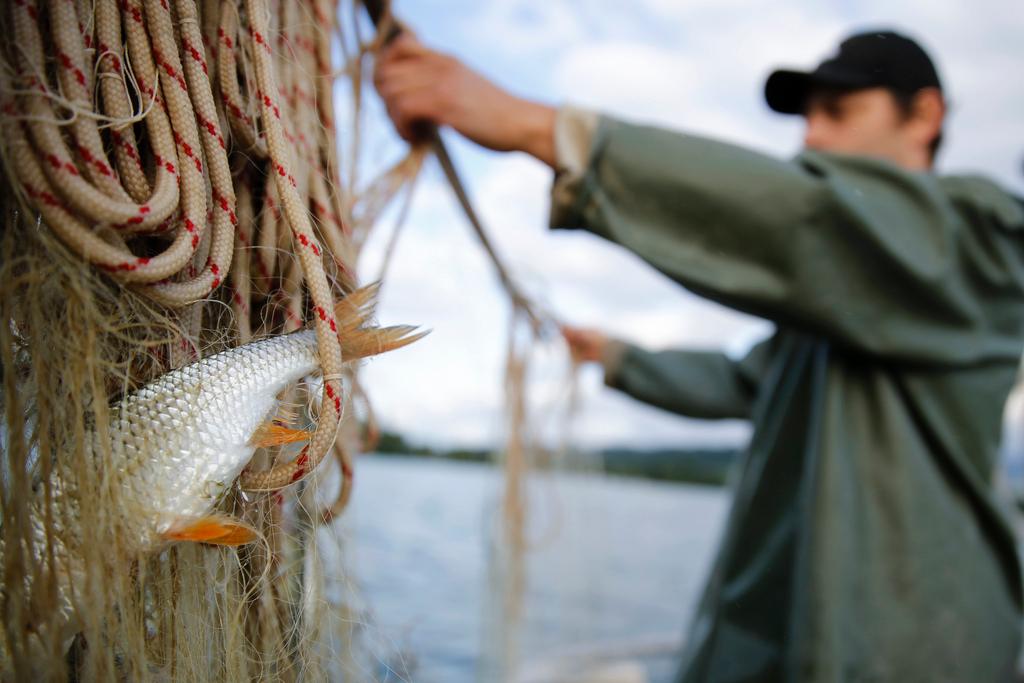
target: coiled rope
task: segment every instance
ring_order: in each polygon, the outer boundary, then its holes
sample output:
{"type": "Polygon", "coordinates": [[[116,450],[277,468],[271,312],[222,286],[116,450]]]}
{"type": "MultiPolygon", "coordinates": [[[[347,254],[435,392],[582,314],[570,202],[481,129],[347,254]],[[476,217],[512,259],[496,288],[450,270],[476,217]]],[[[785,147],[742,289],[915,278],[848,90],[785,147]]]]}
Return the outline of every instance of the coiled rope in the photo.
{"type": "MultiPolygon", "coordinates": [[[[21,201],[81,258],[163,306],[179,310],[193,336],[199,336],[203,299],[217,296],[227,281],[240,343],[253,337],[252,320],[258,306],[262,324],[256,334],[275,334],[300,328],[309,320],[316,330],[324,379],[316,429],[307,447],[293,460],[262,471],[244,471],[239,484],[249,491],[275,490],[306,478],[332,449],[343,410],[341,353],[333,311],[334,296],[354,289],[352,236],[343,217],[352,209],[342,201],[334,130],[332,40],[336,33],[336,3],[332,0],[257,0],[218,2],[214,0],[14,0],[8,11],[15,38],[0,79],[4,159],[21,201]]],[[[334,449],[347,476],[352,475],[349,448],[334,449]]]]}

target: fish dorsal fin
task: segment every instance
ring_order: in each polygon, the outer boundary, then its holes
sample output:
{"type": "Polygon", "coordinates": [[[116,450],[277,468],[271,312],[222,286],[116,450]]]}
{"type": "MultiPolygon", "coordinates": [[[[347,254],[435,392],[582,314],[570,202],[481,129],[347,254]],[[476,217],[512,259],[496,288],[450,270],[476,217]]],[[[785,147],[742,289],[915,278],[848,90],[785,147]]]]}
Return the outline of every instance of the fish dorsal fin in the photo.
{"type": "Polygon", "coordinates": [[[228,515],[217,514],[198,518],[192,518],[176,524],[163,534],[166,541],[186,541],[220,545],[236,546],[246,544],[257,540],[258,534],[254,528],[238,519],[228,515]]]}
{"type": "Polygon", "coordinates": [[[260,425],[250,440],[250,445],[257,447],[269,447],[309,440],[313,433],[313,431],[293,428],[280,424],[275,420],[271,420],[260,425]]]}

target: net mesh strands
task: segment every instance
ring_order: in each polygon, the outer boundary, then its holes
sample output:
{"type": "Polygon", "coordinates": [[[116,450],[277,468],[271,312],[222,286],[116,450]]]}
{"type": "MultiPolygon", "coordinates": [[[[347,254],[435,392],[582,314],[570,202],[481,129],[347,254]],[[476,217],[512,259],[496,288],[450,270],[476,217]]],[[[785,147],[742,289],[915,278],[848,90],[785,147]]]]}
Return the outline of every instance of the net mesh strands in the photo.
{"type": "Polygon", "coordinates": [[[515,681],[538,656],[550,656],[551,638],[561,645],[576,638],[575,614],[571,608],[572,591],[565,587],[584,579],[577,566],[568,567],[565,558],[594,562],[577,538],[567,536],[563,516],[578,514],[583,501],[571,496],[558,484],[562,475],[573,473],[601,474],[600,457],[572,447],[573,426],[579,413],[579,365],[567,361],[565,347],[551,329],[555,324],[551,316],[535,305],[532,313],[519,305],[520,298],[510,295],[511,310],[504,370],[504,440],[492,457],[501,470],[502,482],[488,539],[488,591],[484,606],[484,627],[477,681],[515,681]],[[551,373],[560,366],[566,368],[563,378],[555,379],[551,373]],[[567,613],[551,609],[554,604],[570,607],[567,613]],[[552,559],[560,560],[552,574],[552,559]],[[544,564],[535,562],[543,556],[544,564]]]}
{"type": "MultiPolygon", "coordinates": [[[[547,445],[530,403],[530,359],[552,340],[560,340],[558,318],[522,289],[492,241],[477,212],[437,129],[423,126],[419,148],[412,149],[409,156],[363,195],[372,208],[377,193],[390,200],[399,187],[388,175],[416,178],[422,155],[429,150],[437,160],[457,202],[491,265],[511,308],[504,379],[505,392],[503,445],[494,453],[494,461],[501,467],[503,486],[489,547],[488,586],[478,679],[484,681],[515,680],[523,653],[521,646],[528,575],[528,553],[532,546],[530,534],[536,520],[531,519],[530,476],[538,469],[556,470],[593,469],[593,459],[577,452],[569,463],[571,424],[577,410],[577,368],[574,363],[565,381],[564,411],[553,410],[562,417],[556,427],[559,443],[554,447],[547,445]],[[398,172],[406,164],[414,169],[409,173],[398,172]]],[[[365,6],[377,28],[377,42],[382,46],[405,29],[391,11],[390,1],[365,0],[365,6]]],[[[397,240],[407,204],[400,209],[400,219],[385,250],[381,274],[386,271],[397,240]]],[[[557,536],[558,530],[548,530],[547,537],[557,536]]],[[[368,213],[372,219],[377,214],[371,207],[368,213]]]]}
{"type": "MultiPolygon", "coordinates": [[[[365,663],[351,653],[357,635],[343,600],[324,598],[320,551],[325,523],[342,512],[351,490],[354,454],[362,449],[365,431],[353,419],[339,426],[348,407],[367,404],[353,366],[343,363],[334,302],[355,289],[355,261],[377,215],[419,170],[419,153],[367,184],[364,202],[355,188],[355,159],[342,166],[336,143],[334,99],[340,77],[359,92],[366,58],[376,46],[337,19],[356,15],[333,0],[15,0],[0,7],[0,22],[11,38],[0,50],[0,102],[3,232],[0,242],[0,371],[2,375],[2,565],[0,668],[4,679],[157,680],[315,680],[340,670],[355,680],[366,678],[365,663]],[[172,369],[256,338],[315,328],[323,377],[281,397],[315,429],[307,445],[259,450],[221,506],[259,531],[259,542],[237,548],[176,544],[149,556],[129,544],[118,480],[103,468],[111,408],[118,399],[172,369]],[[56,490],[49,474],[58,466],[73,473],[74,489],[56,490]],[[69,607],[61,591],[70,582],[69,607]]],[[[356,97],[351,120],[361,120],[356,97]]]]}

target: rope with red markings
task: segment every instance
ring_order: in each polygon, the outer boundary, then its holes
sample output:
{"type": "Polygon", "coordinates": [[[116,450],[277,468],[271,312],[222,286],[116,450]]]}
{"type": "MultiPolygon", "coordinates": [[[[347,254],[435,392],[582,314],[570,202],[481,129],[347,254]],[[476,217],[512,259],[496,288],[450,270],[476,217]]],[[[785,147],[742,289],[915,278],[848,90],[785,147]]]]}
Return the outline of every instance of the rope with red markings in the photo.
{"type": "Polygon", "coordinates": [[[337,36],[335,0],[253,0],[230,2],[214,0],[14,0],[7,8],[16,46],[8,54],[9,69],[0,69],[0,97],[3,157],[22,203],[82,259],[162,305],[179,310],[200,329],[203,299],[225,295],[233,309],[238,340],[291,331],[310,323],[316,330],[325,380],[316,432],[300,457],[262,472],[245,472],[239,482],[248,490],[271,490],[302,480],[333,450],[350,486],[352,449],[334,443],[344,404],[340,379],[344,371],[333,313],[334,298],[355,288],[352,270],[357,249],[349,226],[354,204],[340,194],[332,92],[339,70],[333,64],[332,38],[337,36]],[[258,311],[259,330],[251,328],[258,311]]]}
{"type": "Polygon", "coordinates": [[[280,464],[266,472],[244,472],[240,480],[243,488],[251,490],[272,490],[300,480],[315,468],[332,447],[342,412],[340,374],[342,367],[341,351],[333,311],[333,296],[323,268],[321,247],[312,229],[307,209],[298,191],[298,183],[293,173],[277,98],[277,90],[272,65],[267,20],[269,13],[265,0],[245,0],[254,48],[254,60],[256,68],[257,96],[261,104],[261,115],[270,164],[273,170],[274,185],[280,198],[293,238],[300,246],[297,251],[316,316],[314,320],[324,378],[324,390],[317,427],[308,444],[294,461],[280,464]]]}

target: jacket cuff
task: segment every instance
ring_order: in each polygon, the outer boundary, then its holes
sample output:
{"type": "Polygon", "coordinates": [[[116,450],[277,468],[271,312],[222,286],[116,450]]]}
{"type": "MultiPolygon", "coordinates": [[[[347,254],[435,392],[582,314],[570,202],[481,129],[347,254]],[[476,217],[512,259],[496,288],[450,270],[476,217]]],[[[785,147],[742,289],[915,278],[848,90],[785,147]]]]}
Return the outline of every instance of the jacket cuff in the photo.
{"type": "Polygon", "coordinates": [[[604,370],[604,381],[607,386],[614,388],[618,388],[618,378],[619,372],[622,366],[624,357],[631,347],[628,343],[615,339],[609,339],[604,348],[601,359],[601,363],[604,370]]]}
{"type": "Polygon", "coordinates": [[[556,113],[554,136],[556,171],[551,193],[551,206],[549,224],[552,228],[579,227],[573,224],[579,206],[587,170],[591,160],[591,152],[601,118],[595,112],[570,106],[561,106],[556,113]]]}

